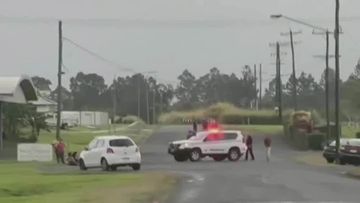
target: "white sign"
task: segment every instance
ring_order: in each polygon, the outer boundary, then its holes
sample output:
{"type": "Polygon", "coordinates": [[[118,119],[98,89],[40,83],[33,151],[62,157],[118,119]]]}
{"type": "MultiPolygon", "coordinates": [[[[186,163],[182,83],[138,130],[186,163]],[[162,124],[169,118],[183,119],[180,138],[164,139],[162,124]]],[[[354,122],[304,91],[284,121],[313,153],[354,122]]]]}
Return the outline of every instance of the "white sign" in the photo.
{"type": "Polygon", "coordinates": [[[53,157],[53,147],[49,144],[34,144],[22,143],[17,145],[17,160],[20,161],[41,161],[43,162],[52,161],[53,157]]]}

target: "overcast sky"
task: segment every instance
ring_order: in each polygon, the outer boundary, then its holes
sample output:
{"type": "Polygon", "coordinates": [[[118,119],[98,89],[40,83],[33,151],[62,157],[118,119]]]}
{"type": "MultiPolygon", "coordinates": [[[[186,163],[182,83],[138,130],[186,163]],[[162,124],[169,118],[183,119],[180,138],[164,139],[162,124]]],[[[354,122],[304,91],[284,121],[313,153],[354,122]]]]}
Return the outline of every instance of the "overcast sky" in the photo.
{"type": "MultiPolygon", "coordinates": [[[[297,71],[305,71],[311,73],[318,79],[324,68],[324,60],[312,56],[325,53],[325,36],[312,35],[312,29],[283,20],[270,20],[270,14],[279,13],[306,21],[332,30],[334,26],[334,10],[335,0],[150,0],[26,0],[0,0],[0,63],[2,75],[17,75],[21,74],[38,75],[49,78],[56,84],[57,64],[57,25],[55,19],[60,18],[64,20],[63,32],[64,36],[120,65],[119,68],[100,60],[79,49],[68,42],[64,41],[64,61],[65,69],[64,84],[69,85],[69,79],[79,71],[97,73],[104,76],[108,82],[116,76],[130,74],[121,70],[121,68],[131,68],[138,72],[155,70],[159,72],[157,77],[164,82],[174,82],[179,74],[187,68],[197,76],[204,74],[212,67],[216,66],[223,72],[240,74],[243,65],[263,64],[265,82],[272,78],[276,68],[272,63],[276,60],[270,54],[275,51],[268,44],[277,40],[288,41],[287,37],[280,36],[279,32],[286,32],[291,28],[295,30],[302,30],[302,34],[293,37],[302,43],[295,46],[297,71]]],[[[341,15],[342,19],[341,24],[344,33],[341,37],[341,77],[346,78],[352,71],[360,56],[360,0],[342,0],[341,15]]],[[[283,56],[283,71],[285,75],[291,72],[289,47],[283,47],[281,51],[289,53],[283,56]]],[[[333,53],[333,36],[331,42],[331,53],[333,53]]],[[[331,61],[331,67],[335,62],[331,61]]]]}

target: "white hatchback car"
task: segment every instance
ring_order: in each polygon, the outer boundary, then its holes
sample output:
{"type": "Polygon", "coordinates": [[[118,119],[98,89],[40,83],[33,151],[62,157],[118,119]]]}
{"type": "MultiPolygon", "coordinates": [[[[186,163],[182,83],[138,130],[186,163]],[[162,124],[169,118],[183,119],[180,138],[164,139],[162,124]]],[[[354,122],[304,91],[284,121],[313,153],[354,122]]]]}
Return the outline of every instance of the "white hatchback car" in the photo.
{"type": "Polygon", "coordinates": [[[105,171],[110,170],[116,170],[120,166],[131,166],[135,170],[140,170],[141,164],[141,156],[139,148],[132,139],[126,136],[100,136],[93,139],[85,150],[80,153],[79,161],[79,165],[81,170],[87,170],[87,168],[97,168],[101,167],[105,171]]]}

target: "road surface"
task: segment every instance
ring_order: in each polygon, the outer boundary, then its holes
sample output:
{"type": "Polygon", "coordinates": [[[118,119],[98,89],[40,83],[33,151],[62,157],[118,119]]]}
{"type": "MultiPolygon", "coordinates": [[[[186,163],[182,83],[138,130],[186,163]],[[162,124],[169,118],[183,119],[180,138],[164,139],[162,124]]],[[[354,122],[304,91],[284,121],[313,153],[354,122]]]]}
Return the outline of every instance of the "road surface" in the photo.
{"type": "Polygon", "coordinates": [[[144,170],[169,171],[182,175],[182,180],[176,192],[170,200],[171,203],[226,203],[249,202],[274,201],[329,201],[360,202],[360,196],[359,191],[360,185],[360,181],[346,176],[342,173],[341,168],[335,167],[314,167],[299,163],[294,160],[294,156],[300,154],[290,148],[278,137],[273,137],[272,158],[270,163],[267,163],[265,157],[265,150],[263,144],[263,135],[254,136],[254,145],[255,161],[247,161],[231,162],[227,161],[221,162],[215,162],[210,159],[195,163],[189,161],[181,163],[175,162],[171,155],[167,155],[167,150],[168,142],[184,138],[188,128],[183,126],[169,126],[162,128],[150,138],[142,147],[143,161],[142,166],[144,170]]]}

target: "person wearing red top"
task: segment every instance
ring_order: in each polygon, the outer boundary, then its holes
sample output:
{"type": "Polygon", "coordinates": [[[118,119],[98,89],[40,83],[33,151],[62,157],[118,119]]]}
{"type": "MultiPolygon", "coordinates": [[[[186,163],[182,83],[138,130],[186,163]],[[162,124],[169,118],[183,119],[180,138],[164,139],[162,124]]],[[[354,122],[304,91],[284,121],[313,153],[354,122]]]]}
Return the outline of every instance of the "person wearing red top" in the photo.
{"type": "Polygon", "coordinates": [[[245,159],[247,162],[248,158],[248,154],[250,153],[252,160],[256,159],[254,158],[253,149],[253,140],[251,136],[249,134],[246,139],[246,143],[247,147],[245,159]]]}
{"type": "Polygon", "coordinates": [[[56,153],[57,161],[59,164],[61,160],[61,163],[65,164],[64,157],[65,149],[65,145],[62,139],[59,139],[59,143],[57,144],[56,145],[56,153]]]}
{"type": "Polygon", "coordinates": [[[268,163],[270,161],[271,151],[271,139],[270,137],[266,137],[264,140],[264,144],[266,149],[266,159],[268,163]]]}

